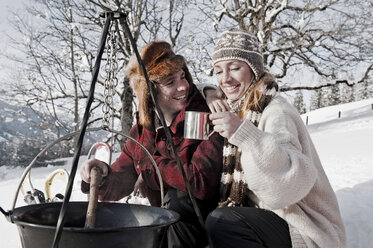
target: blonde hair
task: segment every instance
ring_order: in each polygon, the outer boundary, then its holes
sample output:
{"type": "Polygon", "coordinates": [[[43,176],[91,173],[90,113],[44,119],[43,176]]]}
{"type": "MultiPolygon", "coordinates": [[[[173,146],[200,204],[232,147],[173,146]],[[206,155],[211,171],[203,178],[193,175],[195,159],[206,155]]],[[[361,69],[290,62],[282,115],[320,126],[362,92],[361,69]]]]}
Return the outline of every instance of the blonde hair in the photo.
{"type": "Polygon", "coordinates": [[[266,91],[262,89],[267,87],[267,85],[271,85],[276,84],[276,80],[273,75],[267,72],[266,71],[263,75],[255,84],[249,91],[248,95],[238,114],[238,116],[242,119],[244,118],[245,114],[248,110],[250,110],[258,112],[262,112],[263,110],[263,106],[262,102],[264,99],[263,95],[266,91]]]}

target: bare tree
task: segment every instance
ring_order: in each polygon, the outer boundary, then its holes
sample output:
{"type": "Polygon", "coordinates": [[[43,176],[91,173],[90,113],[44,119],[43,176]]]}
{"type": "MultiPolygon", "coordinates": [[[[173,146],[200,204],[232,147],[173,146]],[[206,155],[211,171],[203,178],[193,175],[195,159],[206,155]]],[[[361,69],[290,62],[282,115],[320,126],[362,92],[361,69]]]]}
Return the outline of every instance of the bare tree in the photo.
{"type": "MultiPolygon", "coordinates": [[[[248,1],[238,0],[200,1],[196,0],[200,11],[204,13],[204,20],[219,33],[229,27],[238,26],[257,35],[264,53],[264,62],[276,76],[282,85],[281,91],[297,90],[301,89],[312,90],[316,89],[305,79],[301,82],[294,83],[291,79],[292,74],[300,73],[305,68],[316,73],[323,78],[327,78],[330,83],[346,83],[351,86],[366,81],[372,77],[373,63],[373,51],[372,46],[373,30],[373,3],[354,0],[328,0],[324,1],[304,0],[297,1],[285,0],[252,0],[248,1]],[[357,81],[349,82],[346,75],[350,70],[355,70],[357,81]]],[[[202,19],[201,15],[196,18],[202,19]]]]}
{"type": "MultiPolygon", "coordinates": [[[[22,56],[18,61],[25,65],[27,69],[24,73],[26,78],[18,87],[17,92],[24,97],[27,104],[32,107],[37,107],[48,114],[54,116],[55,122],[51,125],[59,124],[60,128],[70,132],[79,128],[80,118],[87,96],[92,71],[96,56],[96,52],[104,21],[100,14],[111,11],[119,11],[127,14],[126,20],[135,41],[140,47],[150,40],[161,39],[168,39],[172,44],[176,45],[183,23],[183,9],[184,3],[172,0],[168,3],[164,1],[98,0],[35,0],[28,8],[28,19],[21,17],[15,23],[15,27],[26,41],[12,40],[17,48],[22,50],[27,59],[22,56]]],[[[89,124],[97,126],[103,115],[109,112],[115,119],[114,125],[126,134],[132,125],[134,117],[134,96],[128,82],[123,73],[129,58],[133,51],[129,39],[124,33],[123,23],[114,20],[111,30],[114,46],[110,49],[115,49],[116,88],[109,105],[105,88],[109,71],[105,67],[109,59],[107,53],[103,56],[103,63],[97,83],[96,93],[89,124]],[[106,110],[101,110],[103,105],[106,110]]]]}
{"type": "Polygon", "coordinates": [[[15,27],[25,39],[21,41],[15,39],[12,41],[23,54],[19,61],[27,69],[23,72],[25,77],[24,81],[17,85],[16,93],[24,97],[26,104],[31,107],[41,111],[47,116],[53,116],[54,120],[49,124],[57,126],[57,137],[60,137],[62,131],[76,131],[79,127],[80,110],[86,97],[87,79],[87,75],[92,67],[92,63],[93,57],[91,52],[93,45],[92,41],[85,39],[86,31],[79,28],[80,17],[76,15],[74,9],[76,9],[75,2],[71,0],[55,1],[44,1],[36,0],[33,4],[27,7],[28,15],[18,16],[15,23],[15,27]]]}
{"type": "MultiPolygon", "coordinates": [[[[301,0],[297,1],[275,0],[253,0],[249,1],[235,0],[214,1],[210,0],[84,0],[34,0],[28,10],[28,14],[17,20],[15,27],[25,39],[12,41],[26,57],[13,57],[25,66],[24,74],[25,78],[17,87],[17,93],[23,96],[28,105],[54,117],[53,125],[58,127],[57,136],[60,132],[77,130],[85,103],[99,39],[105,19],[98,15],[106,11],[120,11],[127,14],[127,21],[134,39],[139,47],[152,40],[162,39],[167,40],[174,45],[176,51],[186,57],[192,73],[197,82],[211,81],[212,72],[211,57],[213,48],[219,33],[229,27],[238,26],[256,34],[264,51],[265,63],[281,82],[281,91],[304,90],[314,90],[339,84],[351,87],[356,84],[367,83],[370,88],[373,66],[373,54],[372,43],[373,29],[373,3],[354,0],[301,0]],[[322,77],[322,84],[312,84],[301,74],[304,68],[322,77]],[[296,73],[301,80],[293,83],[293,77],[296,73]]],[[[128,38],[123,31],[123,24],[113,21],[112,32],[114,36],[116,55],[116,88],[109,105],[105,88],[109,71],[105,69],[109,56],[104,55],[90,121],[90,126],[99,125],[103,115],[109,112],[115,119],[115,126],[126,134],[132,125],[136,108],[136,100],[123,72],[130,56],[133,52],[128,38]]]]}

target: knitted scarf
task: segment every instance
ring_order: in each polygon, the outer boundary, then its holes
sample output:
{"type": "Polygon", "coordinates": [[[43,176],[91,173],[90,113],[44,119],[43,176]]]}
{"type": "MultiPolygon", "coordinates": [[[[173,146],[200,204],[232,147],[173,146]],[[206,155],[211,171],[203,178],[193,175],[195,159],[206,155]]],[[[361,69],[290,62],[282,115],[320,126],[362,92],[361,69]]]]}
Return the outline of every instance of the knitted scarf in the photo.
{"type": "MultiPolygon", "coordinates": [[[[254,207],[255,204],[251,197],[253,194],[248,187],[246,180],[245,182],[244,172],[241,165],[241,150],[236,146],[229,143],[227,138],[224,139],[223,156],[223,170],[220,185],[220,198],[219,207],[228,206],[239,206],[254,207]]],[[[278,90],[278,84],[273,80],[267,80],[265,76],[258,90],[262,92],[262,96],[259,100],[259,108],[253,107],[245,112],[245,118],[250,120],[255,126],[258,126],[262,112],[276,94],[278,90]]],[[[242,98],[235,101],[231,101],[227,100],[232,112],[237,114],[241,109],[252,88],[250,86],[249,88],[242,98]]]]}

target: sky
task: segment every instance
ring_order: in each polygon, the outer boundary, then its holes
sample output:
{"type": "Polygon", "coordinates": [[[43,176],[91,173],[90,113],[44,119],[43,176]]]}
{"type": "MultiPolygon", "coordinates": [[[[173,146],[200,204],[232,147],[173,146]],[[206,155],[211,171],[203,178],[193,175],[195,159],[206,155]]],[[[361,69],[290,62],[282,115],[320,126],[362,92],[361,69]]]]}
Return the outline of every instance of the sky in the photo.
{"type": "MultiPolygon", "coordinates": [[[[347,232],[348,248],[370,248],[373,243],[373,157],[372,149],[373,145],[373,98],[357,102],[323,108],[302,115],[303,120],[309,119],[308,129],[319,155],[325,171],[333,188],[336,193],[343,221],[347,232]],[[337,117],[341,111],[341,118],[337,117]]],[[[6,210],[11,209],[16,190],[23,172],[22,168],[10,169],[4,166],[0,166],[0,206],[6,210]]],[[[0,247],[15,248],[21,247],[20,239],[16,225],[9,222],[4,218],[0,216],[0,247]]],[[[35,188],[43,191],[45,180],[51,172],[62,167],[48,167],[31,169],[31,181],[35,188]]],[[[78,172],[75,178],[71,201],[88,200],[80,191],[80,177],[78,172]]],[[[61,181],[56,183],[52,194],[64,192],[64,185],[61,181]]],[[[17,202],[16,207],[24,205],[22,193],[20,194],[17,202]]],[[[64,166],[67,171],[71,170],[71,164],[64,166]]],[[[25,183],[25,189],[29,189],[28,183],[25,183]]],[[[80,163],[86,159],[82,156],[80,163]]]]}
{"type": "MultiPolygon", "coordinates": [[[[0,30],[2,34],[7,28],[7,19],[10,15],[9,9],[13,6],[12,2],[16,3],[14,4],[15,6],[19,4],[17,3],[23,0],[17,0],[13,1],[7,0],[3,0],[1,1],[0,2],[0,24],[1,22],[0,30]]],[[[4,36],[0,37],[3,38],[3,37],[4,36]]]]}
{"type": "Polygon", "coordinates": [[[0,33],[2,34],[0,37],[0,82],[4,81],[4,77],[8,77],[11,72],[8,68],[11,62],[7,59],[5,59],[3,54],[8,54],[11,49],[9,39],[7,35],[13,36],[14,34],[10,26],[10,21],[14,16],[12,12],[18,13],[21,17],[23,12],[22,7],[23,3],[29,2],[29,0],[0,0],[0,33]]]}
{"type": "Polygon", "coordinates": [[[21,6],[22,8],[22,4],[28,2],[27,0],[1,0],[0,3],[0,30],[2,35],[0,37],[0,41],[3,47],[4,44],[8,44],[7,39],[4,34],[4,32],[9,33],[10,31],[9,20],[11,20],[13,16],[14,15],[10,12],[12,11],[20,13],[22,13],[21,6]]]}

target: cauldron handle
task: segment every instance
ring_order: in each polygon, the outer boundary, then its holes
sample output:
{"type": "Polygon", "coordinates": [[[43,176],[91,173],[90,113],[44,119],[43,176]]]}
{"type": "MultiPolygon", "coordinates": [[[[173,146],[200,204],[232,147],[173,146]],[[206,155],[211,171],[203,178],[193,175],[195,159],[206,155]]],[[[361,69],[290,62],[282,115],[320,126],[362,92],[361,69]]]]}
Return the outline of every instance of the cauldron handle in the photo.
{"type": "MultiPolygon", "coordinates": [[[[48,145],[41,151],[37,155],[25,169],[20,179],[20,181],[17,187],[10,212],[11,213],[13,213],[14,209],[15,209],[20,189],[28,173],[40,158],[55,145],[61,142],[61,141],[68,140],[77,135],[81,132],[80,131],[76,131],[72,133],[71,133],[59,138],[53,142],[48,145]]],[[[153,158],[149,151],[139,142],[130,136],[121,132],[113,130],[106,129],[106,131],[109,131],[125,137],[129,139],[130,139],[141,147],[146,153],[149,157],[154,167],[158,177],[160,185],[161,199],[161,206],[163,207],[165,206],[164,201],[164,192],[163,181],[159,170],[156,163],[153,158]]],[[[85,130],[88,131],[98,131],[103,129],[100,127],[98,128],[92,128],[85,130]]],[[[4,212],[6,213],[8,212],[2,211],[5,216],[4,212]]]]}
{"type": "Polygon", "coordinates": [[[96,166],[91,169],[90,174],[91,180],[90,184],[90,188],[89,201],[86,216],[85,228],[94,228],[95,224],[96,216],[96,212],[98,201],[98,189],[100,184],[102,180],[102,171],[98,166],[97,168],[96,166]]]}
{"type": "Polygon", "coordinates": [[[2,212],[5,217],[9,220],[10,220],[11,211],[10,213],[10,211],[6,212],[1,206],[0,208],[0,212],[2,212]]]}
{"type": "Polygon", "coordinates": [[[164,196],[164,189],[163,180],[159,169],[152,155],[146,147],[138,141],[132,137],[118,131],[112,130],[108,128],[104,128],[104,130],[106,130],[110,132],[112,132],[125,137],[131,140],[137,144],[147,155],[152,163],[158,178],[160,186],[161,203],[161,207],[165,207],[164,196]]]}

